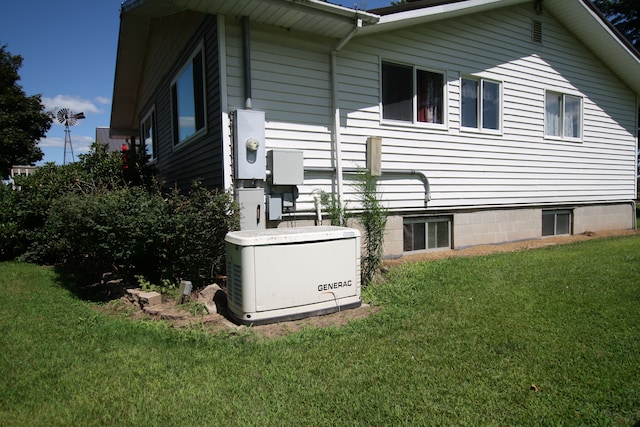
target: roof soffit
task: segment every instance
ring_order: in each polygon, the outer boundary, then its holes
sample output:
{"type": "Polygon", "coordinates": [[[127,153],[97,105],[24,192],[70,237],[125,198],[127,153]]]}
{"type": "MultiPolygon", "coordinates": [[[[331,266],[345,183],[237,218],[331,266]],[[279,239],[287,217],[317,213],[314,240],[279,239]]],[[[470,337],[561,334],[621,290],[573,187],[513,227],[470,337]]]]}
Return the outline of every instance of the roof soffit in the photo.
{"type": "Polygon", "coordinates": [[[334,5],[320,0],[145,0],[128,0],[122,6],[116,64],[111,123],[111,127],[121,134],[134,134],[137,130],[137,121],[136,112],[139,86],[151,23],[154,19],[185,11],[191,11],[215,15],[234,16],[247,16],[253,21],[309,33],[330,38],[340,39],[359,25],[375,24],[380,19],[378,15],[334,5]]]}
{"type": "Polygon", "coordinates": [[[640,53],[631,46],[602,16],[587,4],[588,0],[576,0],[572,1],[562,0],[545,0],[544,5],[545,11],[549,12],[560,22],[579,40],[586,46],[640,97],[640,53]]]}

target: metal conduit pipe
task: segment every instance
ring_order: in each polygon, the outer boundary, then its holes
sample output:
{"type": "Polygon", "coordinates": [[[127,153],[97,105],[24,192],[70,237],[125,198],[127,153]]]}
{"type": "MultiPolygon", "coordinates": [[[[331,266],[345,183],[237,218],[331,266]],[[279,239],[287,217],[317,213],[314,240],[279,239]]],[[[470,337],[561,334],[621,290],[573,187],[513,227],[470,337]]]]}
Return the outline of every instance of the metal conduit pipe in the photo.
{"type": "Polygon", "coordinates": [[[242,16],[242,26],[243,48],[244,83],[245,107],[248,110],[252,109],[252,98],[251,75],[251,67],[250,44],[250,21],[248,16],[242,16]]]}
{"type": "MultiPolygon", "coordinates": [[[[383,179],[395,179],[399,176],[404,177],[414,177],[422,182],[425,190],[424,202],[426,207],[431,198],[430,186],[428,178],[424,172],[418,170],[392,169],[382,169],[382,175],[378,178],[383,179]]],[[[336,173],[336,167],[305,167],[305,172],[327,173],[334,174],[336,173]]],[[[342,174],[357,174],[362,172],[362,169],[356,168],[342,168],[342,174]]]]}

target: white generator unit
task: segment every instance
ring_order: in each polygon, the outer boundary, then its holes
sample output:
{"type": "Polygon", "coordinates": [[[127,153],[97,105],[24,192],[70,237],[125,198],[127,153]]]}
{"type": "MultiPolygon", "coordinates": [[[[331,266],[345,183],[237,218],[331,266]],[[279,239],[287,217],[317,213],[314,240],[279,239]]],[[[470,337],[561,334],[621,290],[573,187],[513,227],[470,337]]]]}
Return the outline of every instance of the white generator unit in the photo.
{"type": "Polygon", "coordinates": [[[227,233],[226,240],[228,305],[232,316],[242,324],[260,324],[299,319],[313,315],[324,314],[361,306],[360,289],[360,233],[357,229],[329,226],[311,227],[238,231],[227,233]]]}

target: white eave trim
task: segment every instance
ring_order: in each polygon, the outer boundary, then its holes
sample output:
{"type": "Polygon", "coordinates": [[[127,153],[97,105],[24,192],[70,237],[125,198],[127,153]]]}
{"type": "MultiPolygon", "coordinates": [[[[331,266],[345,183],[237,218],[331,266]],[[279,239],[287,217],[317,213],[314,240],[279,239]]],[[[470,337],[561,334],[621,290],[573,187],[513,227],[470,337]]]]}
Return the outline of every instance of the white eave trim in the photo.
{"type": "Polygon", "coordinates": [[[565,0],[545,0],[544,7],[557,19],[579,40],[586,46],[623,81],[628,85],[630,89],[640,96],[640,54],[623,40],[621,35],[597,12],[586,3],[590,0],[580,0],[569,2],[565,0]],[[585,31],[586,27],[593,30],[585,31]]]}
{"type": "Polygon", "coordinates": [[[289,3],[307,6],[315,9],[349,18],[355,18],[362,19],[364,23],[374,24],[379,22],[380,16],[372,13],[360,10],[356,10],[329,3],[323,0],[287,0],[289,3]]]}
{"type": "Polygon", "coordinates": [[[505,7],[518,4],[530,2],[532,0],[470,0],[446,4],[407,11],[399,12],[381,16],[380,19],[376,25],[364,27],[359,33],[359,35],[365,35],[389,31],[429,22],[437,21],[493,9],[500,7],[505,7]]]}

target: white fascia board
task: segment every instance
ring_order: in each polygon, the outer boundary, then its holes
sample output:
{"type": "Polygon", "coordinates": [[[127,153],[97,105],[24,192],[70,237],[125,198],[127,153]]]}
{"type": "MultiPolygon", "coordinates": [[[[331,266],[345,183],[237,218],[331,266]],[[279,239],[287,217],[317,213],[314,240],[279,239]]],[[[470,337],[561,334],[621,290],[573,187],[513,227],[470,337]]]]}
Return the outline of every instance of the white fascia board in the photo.
{"type": "Polygon", "coordinates": [[[375,14],[360,10],[357,10],[341,6],[329,3],[323,0],[286,0],[291,3],[302,5],[312,8],[338,15],[351,18],[355,15],[358,19],[362,19],[365,23],[371,24],[379,22],[380,16],[375,14]]]}
{"type": "Polygon", "coordinates": [[[395,30],[421,24],[465,15],[518,4],[530,2],[532,0],[470,0],[466,1],[458,2],[400,12],[382,16],[376,25],[365,27],[359,31],[359,35],[364,35],[395,30]]]}
{"type": "Polygon", "coordinates": [[[622,39],[622,35],[606,22],[602,16],[586,3],[590,0],[578,0],[569,2],[565,0],[547,0],[544,4],[545,8],[550,12],[577,38],[633,90],[640,97],[640,54],[622,39]]]}

